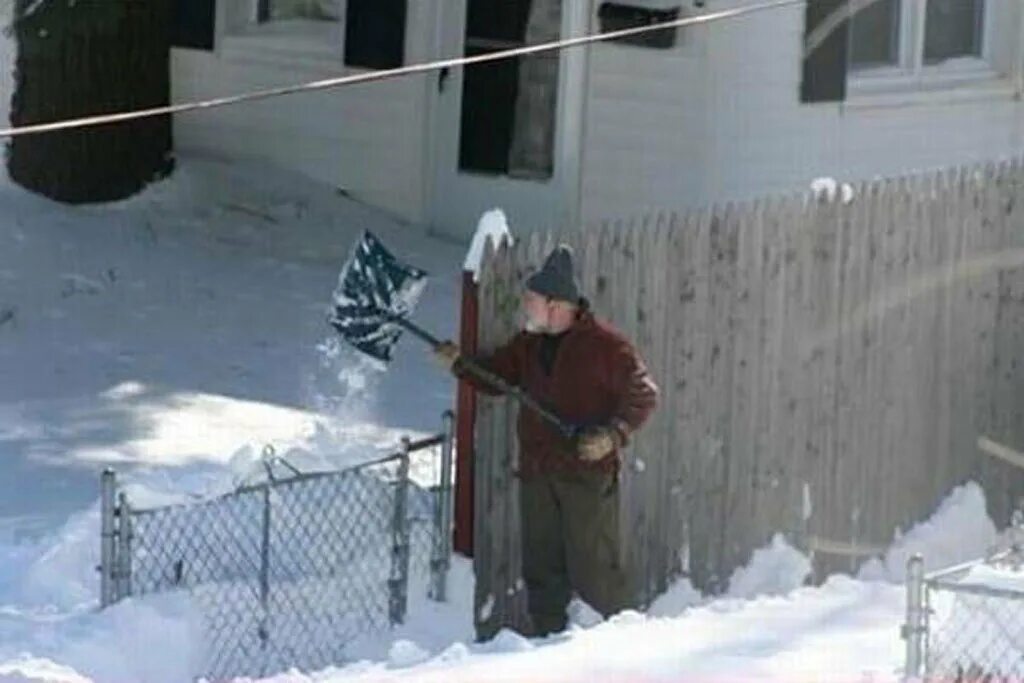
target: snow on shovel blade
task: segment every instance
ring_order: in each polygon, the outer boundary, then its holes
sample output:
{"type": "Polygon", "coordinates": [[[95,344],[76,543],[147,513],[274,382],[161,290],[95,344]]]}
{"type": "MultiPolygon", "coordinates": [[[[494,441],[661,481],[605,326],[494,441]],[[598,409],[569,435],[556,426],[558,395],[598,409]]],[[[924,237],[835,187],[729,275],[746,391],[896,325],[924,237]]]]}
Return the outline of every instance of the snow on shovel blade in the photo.
{"type": "Polygon", "coordinates": [[[329,322],[347,342],[366,354],[385,362],[390,361],[392,349],[402,334],[402,328],[394,319],[409,317],[426,284],[427,272],[399,261],[371,232],[365,231],[340,272],[338,285],[333,294],[333,308],[329,322]]]}

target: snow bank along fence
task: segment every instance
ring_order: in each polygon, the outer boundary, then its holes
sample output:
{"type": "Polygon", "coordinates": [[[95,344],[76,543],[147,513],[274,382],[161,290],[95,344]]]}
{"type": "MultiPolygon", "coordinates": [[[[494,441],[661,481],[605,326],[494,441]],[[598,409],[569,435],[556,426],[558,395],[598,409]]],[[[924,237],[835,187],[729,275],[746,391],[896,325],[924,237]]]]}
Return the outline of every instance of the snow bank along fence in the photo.
{"type": "Polygon", "coordinates": [[[908,562],[907,581],[907,613],[903,633],[906,644],[906,678],[930,681],[1018,681],[1024,678],[1024,556],[1019,546],[984,559],[925,575],[921,556],[915,556],[908,562]]]}
{"type": "MultiPolygon", "coordinates": [[[[685,572],[704,590],[721,589],[733,571],[778,530],[814,557],[818,572],[849,569],[890,542],[894,531],[925,518],[954,485],[972,478],[984,485],[994,520],[1004,524],[1024,487],[1024,472],[975,448],[980,437],[1024,451],[1024,245],[1024,160],[860,183],[829,196],[808,194],[770,198],[679,213],[657,213],[555,233],[536,233],[487,251],[478,288],[478,347],[484,351],[507,339],[515,329],[521,283],[557,240],[574,245],[584,288],[598,314],[608,317],[638,344],[662,389],[661,408],[627,453],[623,475],[625,552],[642,603],[663,591],[673,577],[685,572]]],[[[479,604],[494,607],[477,614],[482,636],[524,618],[520,571],[514,404],[478,395],[474,431],[474,554],[479,604]]]]}
{"type": "Polygon", "coordinates": [[[417,442],[403,441],[401,453],[340,471],[309,473],[247,486],[217,498],[201,502],[148,509],[134,509],[124,493],[117,494],[113,472],[103,474],[101,596],[104,607],[128,596],[185,592],[202,618],[207,649],[204,674],[218,678],[240,675],[264,675],[294,667],[313,670],[342,662],[358,638],[404,622],[410,591],[426,591],[433,600],[444,600],[447,572],[450,560],[452,416],[445,414],[443,433],[417,442]]]}

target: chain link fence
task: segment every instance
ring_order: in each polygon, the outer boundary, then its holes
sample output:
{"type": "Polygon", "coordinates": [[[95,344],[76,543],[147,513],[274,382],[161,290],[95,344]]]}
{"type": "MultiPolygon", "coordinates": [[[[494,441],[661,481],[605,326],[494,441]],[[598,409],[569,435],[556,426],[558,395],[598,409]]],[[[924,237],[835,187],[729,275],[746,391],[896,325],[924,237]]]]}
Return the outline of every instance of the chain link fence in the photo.
{"type": "Polygon", "coordinates": [[[103,474],[101,600],[105,607],[125,597],[185,591],[202,616],[206,649],[204,673],[214,679],[265,675],[295,667],[311,671],[342,662],[357,639],[386,630],[405,620],[409,589],[426,591],[433,600],[445,600],[445,582],[450,559],[452,457],[452,415],[445,413],[443,433],[415,443],[404,439],[401,453],[337,472],[308,473],[243,487],[223,496],[200,503],[136,510],[124,494],[117,494],[113,472],[103,474]]]}
{"type": "Polygon", "coordinates": [[[925,575],[922,557],[916,556],[908,563],[907,584],[907,618],[902,634],[907,641],[906,677],[933,681],[982,682],[1024,680],[1024,552],[1019,545],[987,558],[925,575]]]}

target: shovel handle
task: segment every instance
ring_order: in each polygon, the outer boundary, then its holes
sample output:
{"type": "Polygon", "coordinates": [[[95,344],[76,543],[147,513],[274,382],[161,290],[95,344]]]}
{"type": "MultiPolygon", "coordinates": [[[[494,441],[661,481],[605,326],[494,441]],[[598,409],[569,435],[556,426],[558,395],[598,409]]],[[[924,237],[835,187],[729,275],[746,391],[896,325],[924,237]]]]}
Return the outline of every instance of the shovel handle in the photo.
{"type": "MultiPolygon", "coordinates": [[[[574,440],[578,435],[578,430],[564,421],[554,413],[542,405],[534,398],[517,387],[507,382],[499,376],[489,371],[478,363],[469,358],[463,356],[461,360],[465,368],[482,380],[514,398],[518,402],[549,422],[553,426],[567,439],[574,440]]],[[[392,316],[392,320],[417,337],[436,348],[443,343],[428,332],[403,316],[392,316]]]]}
{"type": "Polygon", "coordinates": [[[476,362],[466,357],[461,357],[461,363],[473,374],[511,396],[521,404],[534,412],[546,420],[553,426],[566,438],[572,440],[577,436],[577,429],[567,423],[528,394],[482,367],[476,362]]]}
{"type": "Polygon", "coordinates": [[[421,327],[401,316],[395,315],[390,318],[395,322],[411,333],[435,348],[441,345],[442,341],[432,335],[421,327]]]}

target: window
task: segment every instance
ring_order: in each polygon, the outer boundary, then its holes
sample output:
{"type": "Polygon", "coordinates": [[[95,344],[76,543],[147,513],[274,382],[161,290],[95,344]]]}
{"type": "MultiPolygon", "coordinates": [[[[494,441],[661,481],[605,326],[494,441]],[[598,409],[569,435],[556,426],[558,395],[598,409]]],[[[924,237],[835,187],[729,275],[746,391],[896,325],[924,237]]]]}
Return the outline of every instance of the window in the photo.
{"type": "MultiPolygon", "coordinates": [[[[598,9],[599,26],[602,33],[674,21],[679,18],[681,8],[677,7],[658,10],[615,2],[603,2],[598,9]]],[[[675,46],[678,30],[673,28],[618,38],[613,41],[636,46],[659,49],[667,49],[675,46]]]]}
{"type": "Polygon", "coordinates": [[[800,101],[807,104],[845,101],[849,92],[867,96],[866,103],[874,102],[876,95],[892,105],[890,96],[913,91],[912,100],[930,99],[933,92],[944,98],[950,89],[965,97],[1001,95],[1024,86],[1024,60],[1019,59],[1024,46],[1024,0],[812,0],[805,5],[800,101]]]}
{"type": "Polygon", "coordinates": [[[862,5],[850,21],[849,62],[851,70],[861,71],[883,67],[893,67],[916,71],[923,66],[936,66],[948,61],[964,58],[981,59],[984,55],[985,0],[925,0],[918,2],[903,0],[876,0],[862,5]]]}
{"type": "Polygon", "coordinates": [[[259,23],[290,20],[338,21],[340,17],[337,0],[260,0],[257,12],[259,23]]]}
{"type": "Polygon", "coordinates": [[[933,64],[960,57],[982,57],[982,37],[985,0],[929,0],[926,11],[924,51],[924,64],[933,64]]]}
{"type": "MultiPolygon", "coordinates": [[[[465,172],[506,176],[544,182],[554,174],[554,147],[560,64],[558,52],[549,52],[493,62],[467,66],[464,72],[459,151],[459,169],[465,172]]],[[[464,50],[468,56],[556,40],[561,36],[562,0],[468,0],[464,50]]]]}
{"type": "MultiPolygon", "coordinates": [[[[273,42],[287,48],[290,53],[300,52],[305,48],[319,60],[340,61],[342,57],[345,65],[373,69],[395,68],[404,64],[408,0],[231,0],[234,11],[225,23],[229,31],[246,38],[254,45],[259,42],[273,42]]],[[[182,2],[192,2],[196,0],[178,0],[182,2]]]]}
{"type": "Polygon", "coordinates": [[[377,69],[395,68],[403,65],[407,6],[407,0],[347,0],[345,32],[345,65],[377,69]]]}
{"type": "Polygon", "coordinates": [[[857,13],[850,22],[850,64],[853,69],[869,68],[880,66],[894,66],[899,64],[899,47],[901,8],[900,0],[879,0],[857,13]]]}
{"type": "Polygon", "coordinates": [[[174,0],[172,7],[172,46],[179,47],[206,50],[213,50],[215,35],[215,9],[214,0],[174,0]]]}

